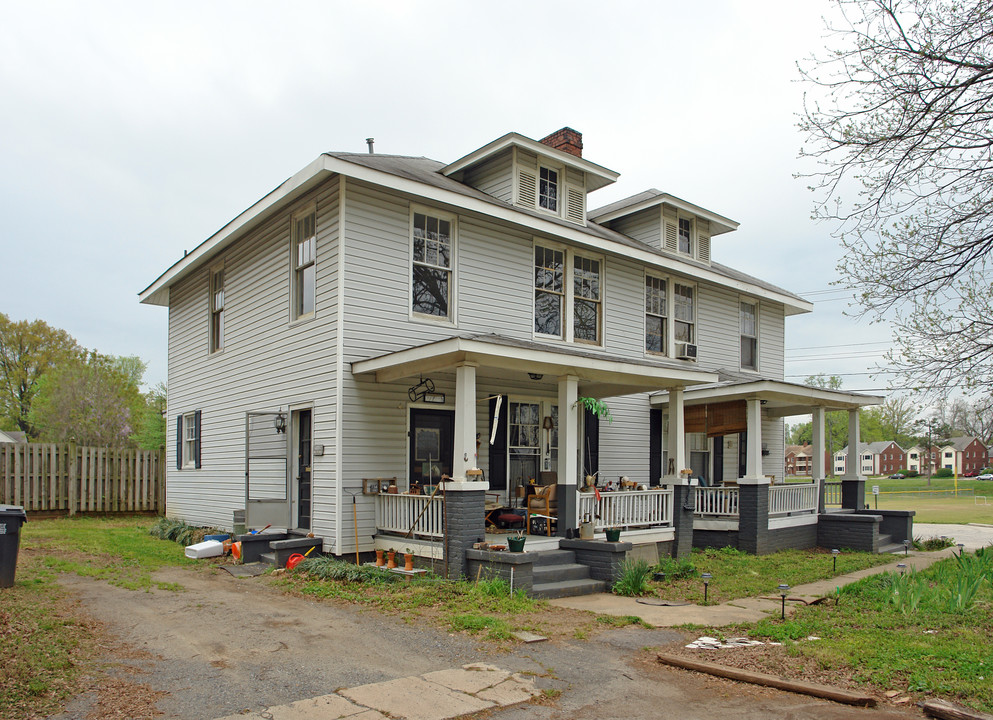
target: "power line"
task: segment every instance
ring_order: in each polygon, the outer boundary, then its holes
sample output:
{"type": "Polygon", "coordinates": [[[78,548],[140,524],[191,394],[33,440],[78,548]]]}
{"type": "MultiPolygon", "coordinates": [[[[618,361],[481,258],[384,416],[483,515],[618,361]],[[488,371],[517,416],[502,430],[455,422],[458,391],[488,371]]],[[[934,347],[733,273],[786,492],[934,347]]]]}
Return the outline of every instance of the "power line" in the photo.
{"type": "MultiPolygon", "coordinates": [[[[832,345],[818,346],[811,346],[792,348],[787,348],[785,352],[790,352],[802,350],[827,349],[838,348],[837,344],[832,345]]],[[[889,341],[879,341],[875,342],[848,343],[844,346],[849,347],[865,346],[874,345],[889,345],[889,341]]]]}

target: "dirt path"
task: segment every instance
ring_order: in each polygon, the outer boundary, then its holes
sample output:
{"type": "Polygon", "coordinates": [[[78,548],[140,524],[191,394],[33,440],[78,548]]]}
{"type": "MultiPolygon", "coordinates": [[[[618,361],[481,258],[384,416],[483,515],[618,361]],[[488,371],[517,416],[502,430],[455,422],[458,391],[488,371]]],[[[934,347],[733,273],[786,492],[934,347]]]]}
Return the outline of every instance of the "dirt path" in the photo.
{"type": "Polygon", "coordinates": [[[602,633],[589,640],[570,640],[515,646],[507,653],[491,645],[378,613],[285,595],[259,578],[237,580],[218,570],[216,574],[170,569],[157,574],[156,579],[181,584],[186,592],[131,592],[90,579],[64,575],[63,584],[81,599],[83,610],[102,622],[119,643],[107,650],[111,664],[111,692],[88,694],[74,700],[58,720],[153,717],[206,720],[322,695],[341,689],[484,661],[511,671],[532,673],[551,696],[544,701],[486,713],[486,717],[503,719],[616,718],[670,718],[710,720],[732,711],[739,718],[782,717],[825,720],[874,717],[908,718],[917,714],[899,709],[867,711],[659,667],[645,649],[683,641],[685,636],[677,631],[631,627],[602,633]]]}

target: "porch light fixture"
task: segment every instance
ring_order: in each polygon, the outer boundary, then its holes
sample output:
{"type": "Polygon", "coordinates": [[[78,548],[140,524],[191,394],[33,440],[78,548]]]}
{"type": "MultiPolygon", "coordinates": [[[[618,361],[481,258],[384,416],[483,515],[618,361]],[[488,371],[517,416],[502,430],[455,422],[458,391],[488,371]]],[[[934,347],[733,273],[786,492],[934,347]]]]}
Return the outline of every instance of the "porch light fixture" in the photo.
{"type": "Polygon", "coordinates": [[[411,402],[417,402],[425,399],[426,394],[435,393],[435,386],[433,382],[430,378],[421,378],[419,382],[408,389],[408,396],[411,402]]]}
{"type": "Polygon", "coordinates": [[[542,379],[544,374],[538,373],[529,372],[528,375],[531,380],[533,380],[537,381],[542,379]]]}
{"type": "Polygon", "coordinates": [[[837,573],[837,558],[840,553],[840,549],[831,549],[831,553],[833,557],[833,573],[837,573]]]}
{"type": "Polygon", "coordinates": [[[446,395],[443,393],[427,393],[423,395],[423,401],[427,403],[442,404],[446,403],[446,395]]]}
{"type": "Polygon", "coordinates": [[[781,619],[785,620],[785,600],[790,589],[790,585],[783,583],[777,587],[781,596],[782,603],[781,612],[781,619]]]}
{"type": "Polygon", "coordinates": [[[274,416],[273,421],[273,425],[278,435],[286,432],[286,417],[281,413],[279,413],[274,416]]]}
{"type": "Polygon", "coordinates": [[[708,573],[702,573],[701,577],[704,583],[704,605],[708,604],[708,590],[709,582],[712,578],[712,574],[708,573]]]}

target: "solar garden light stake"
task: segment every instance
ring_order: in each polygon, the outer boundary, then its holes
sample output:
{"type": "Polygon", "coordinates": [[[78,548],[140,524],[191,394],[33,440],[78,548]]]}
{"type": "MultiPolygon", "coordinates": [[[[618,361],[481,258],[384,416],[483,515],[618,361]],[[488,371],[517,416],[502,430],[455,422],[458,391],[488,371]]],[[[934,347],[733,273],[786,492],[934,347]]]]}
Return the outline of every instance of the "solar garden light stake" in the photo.
{"type": "Polygon", "coordinates": [[[959,556],[962,557],[964,553],[964,543],[958,543],[957,545],[959,549],[959,556]]]}
{"type": "Polygon", "coordinates": [[[905,563],[898,563],[896,567],[897,567],[899,571],[901,576],[903,576],[907,566],[905,563]]]}
{"type": "Polygon", "coordinates": [[[905,556],[907,556],[909,552],[909,547],[912,545],[911,540],[907,539],[903,540],[903,542],[904,547],[905,551],[905,556]]]}
{"type": "Polygon", "coordinates": [[[778,586],[782,601],[781,615],[781,619],[785,620],[785,600],[789,591],[790,587],[788,584],[783,583],[778,586]]]}
{"type": "Polygon", "coordinates": [[[704,605],[706,605],[708,601],[708,588],[709,582],[712,577],[711,573],[702,573],[701,577],[704,583],[704,605]]]}
{"type": "Polygon", "coordinates": [[[831,549],[831,553],[833,557],[833,573],[836,574],[837,570],[837,558],[840,553],[840,549],[831,549]]]}

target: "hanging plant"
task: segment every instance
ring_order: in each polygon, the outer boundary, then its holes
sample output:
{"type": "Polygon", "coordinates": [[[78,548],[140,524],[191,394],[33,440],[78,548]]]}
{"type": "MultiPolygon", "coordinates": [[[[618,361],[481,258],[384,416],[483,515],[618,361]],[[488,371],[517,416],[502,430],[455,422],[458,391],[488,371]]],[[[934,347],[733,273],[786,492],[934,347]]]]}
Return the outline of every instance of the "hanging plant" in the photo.
{"type": "Polygon", "coordinates": [[[577,397],[576,405],[581,405],[588,411],[599,418],[605,419],[611,424],[613,419],[607,405],[603,401],[590,397],[581,397],[577,397]]]}

